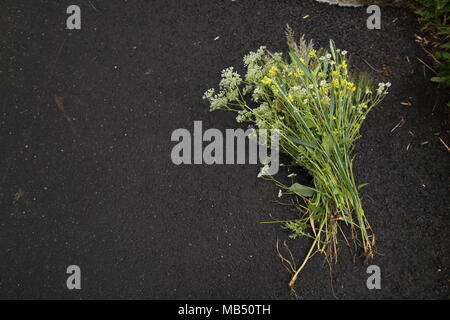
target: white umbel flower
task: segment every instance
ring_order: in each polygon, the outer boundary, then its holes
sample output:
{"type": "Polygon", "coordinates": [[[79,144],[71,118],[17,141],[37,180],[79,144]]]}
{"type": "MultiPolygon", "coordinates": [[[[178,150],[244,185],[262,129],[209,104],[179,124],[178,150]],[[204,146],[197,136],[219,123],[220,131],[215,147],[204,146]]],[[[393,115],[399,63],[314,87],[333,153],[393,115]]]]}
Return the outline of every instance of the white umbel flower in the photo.
{"type": "Polygon", "coordinates": [[[270,168],[267,164],[263,166],[257,176],[259,178],[263,177],[264,176],[270,176],[271,174],[269,172],[270,168]]]}

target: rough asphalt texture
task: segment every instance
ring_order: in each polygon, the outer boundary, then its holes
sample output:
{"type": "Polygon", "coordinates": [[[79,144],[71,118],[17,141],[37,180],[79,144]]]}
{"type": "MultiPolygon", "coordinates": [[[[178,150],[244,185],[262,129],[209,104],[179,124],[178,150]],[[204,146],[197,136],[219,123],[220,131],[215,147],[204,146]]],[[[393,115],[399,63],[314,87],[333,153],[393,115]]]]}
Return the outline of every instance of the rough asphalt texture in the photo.
{"type": "MultiPolygon", "coordinates": [[[[177,128],[193,129],[193,120],[203,120],[204,128],[237,128],[233,115],[222,112],[210,113],[201,98],[204,91],[218,83],[220,70],[229,66],[242,66],[242,55],[264,44],[273,50],[285,51],[284,28],[288,22],[296,32],[326,47],[329,37],[352,54],[352,65],[381,81],[392,81],[391,95],[367,118],[357,149],[356,176],[358,181],[371,183],[362,192],[366,213],[377,235],[379,253],[373,262],[382,269],[382,290],[369,291],[366,287],[366,267],[359,258],[354,262],[345,247],[331,273],[318,255],[309,263],[300,278],[298,293],[304,299],[334,299],[333,291],[339,299],[422,298],[449,299],[448,154],[435,134],[447,135],[445,117],[439,109],[432,113],[435,96],[434,86],[427,80],[431,75],[415,57],[425,57],[412,35],[418,30],[415,15],[399,8],[382,8],[382,31],[366,30],[366,9],[330,6],[309,0],[255,1],[166,1],[43,1],[3,0],[0,6],[0,92],[0,298],[53,298],[76,299],[104,298],[249,299],[291,299],[287,285],[289,275],[282,266],[275,251],[275,239],[286,239],[288,234],[277,225],[258,224],[269,219],[269,214],[279,217],[290,216],[289,209],[274,203],[277,191],[274,185],[257,179],[258,165],[175,166],[170,159],[172,131],[177,128]],[[77,2],[82,8],[82,31],[65,30],[66,7],[77,2]],[[66,267],[73,263],[82,269],[82,291],[69,291],[66,287],[66,267]],[[393,79],[372,70],[363,59],[376,69],[391,68],[393,79]],[[403,116],[404,126],[390,132],[403,116]],[[412,101],[411,108],[400,104],[404,101],[412,101]]],[[[303,257],[310,243],[300,240],[288,243],[298,261],[303,257]]]]}

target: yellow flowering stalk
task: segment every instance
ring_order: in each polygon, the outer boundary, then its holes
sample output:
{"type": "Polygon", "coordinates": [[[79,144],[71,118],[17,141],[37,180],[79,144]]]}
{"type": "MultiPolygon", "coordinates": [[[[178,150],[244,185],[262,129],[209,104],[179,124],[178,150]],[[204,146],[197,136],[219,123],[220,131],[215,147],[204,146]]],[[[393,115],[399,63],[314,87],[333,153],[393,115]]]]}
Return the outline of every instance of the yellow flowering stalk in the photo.
{"type": "Polygon", "coordinates": [[[247,68],[247,72],[241,85],[245,88],[236,87],[236,79],[242,80],[240,76],[234,73],[224,73],[221,84],[232,83],[229,87],[220,84],[221,91],[217,93],[212,89],[208,90],[204,97],[210,101],[213,110],[220,109],[238,112],[237,122],[249,122],[259,128],[279,130],[280,140],[280,151],[289,156],[293,164],[305,168],[313,178],[314,186],[305,186],[296,182],[291,185],[286,185],[272,176],[262,177],[274,182],[280,189],[279,195],[288,194],[300,197],[303,201],[295,207],[298,211],[298,219],[282,221],[283,227],[290,230],[292,239],[302,236],[312,239],[312,245],[300,267],[293,270],[291,263],[292,278],[289,284],[292,289],[300,272],[315,252],[323,253],[329,261],[337,261],[338,233],[344,234],[341,226],[346,225],[351,229],[354,241],[361,246],[363,256],[367,259],[373,258],[375,247],[375,239],[362,207],[359,190],[362,186],[357,184],[353,174],[353,157],[354,143],[360,136],[360,127],[367,115],[385,96],[391,83],[380,83],[375,91],[366,77],[357,77],[349,72],[347,62],[347,52],[337,49],[331,40],[328,50],[318,50],[302,39],[298,43],[293,40],[292,32],[287,32],[289,49],[288,59],[283,59],[281,53],[271,53],[264,47],[246,56],[244,62],[247,68]],[[245,96],[250,97],[259,107],[252,107],[246,102],[245,96]]]}

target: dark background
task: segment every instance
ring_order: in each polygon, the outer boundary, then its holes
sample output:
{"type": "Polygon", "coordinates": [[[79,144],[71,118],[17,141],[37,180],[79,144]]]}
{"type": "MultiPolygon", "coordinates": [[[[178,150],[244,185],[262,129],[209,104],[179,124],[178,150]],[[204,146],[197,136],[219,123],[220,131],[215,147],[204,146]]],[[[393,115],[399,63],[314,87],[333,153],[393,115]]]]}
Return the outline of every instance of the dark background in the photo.
{"type": "MultiPolygon", "coordinates": [[[[417,298],[449,298],[448,163],[448,153],[435,134],[447,135],[445,116],[439,108],[432,112],[436,98],[434,86],[428,80],[432,74],[414,57],[426,56],[414,40],[413,33],[419,31],[415,15],[400,8],[382,8],[382,30],[367,30],[365,8],[341,8],[317,3],[311,0],[238,1],[97,1],[32,1],[2,0],[0,6],[0,209],[0,298],[60,298],[75,299],[106,298],[249,299],[289,299],[288,276],[275,251],[276,239],[286,240],[288,234],[278,226],[258,222],[291,215],[288,208],[273,203],[278,190],[270,183],[257,179],[258,165],[174,166],[170,159],[172,131],[177,128],[193,129],[193,120],[202,120],[204,128],[237,128],[233,115],[223,112],[210,113],[201,98],[204,91],[218,83],[221,69],[233,65],[242,70],[242,56],[264,44],[271,50],[285,51],[284,28],[288,22],[295,31],[325,47],[331,37],[338,46],[349,51],[354,68],[368,73],[378,81],[393,82],[391,93],[369,116],[363,128],[363,138],[358,142],[355,174],[359,183],[370,183],[362,193],[366,213],[377,235],[379,253],[373,262],[382,269],[382,290],[372,292],[366,288],[366,267],[359,258],[354,262],[346,249],[341,250],[340,260],[331,272],[318,255],[308,264],[300,278],[298,293],[304,299],[331,299],[335,296],[342,299],[417,298]],[[77,3],[82,9],[82,30],[65,30],[66,7],[77,3]],[[66,267],[72,264],[80,265],[82,272],[82,291],[69,291],[66,287],[66,267]],[[404,117],[403,127],[390,131],[404,117]],[[382,73],[373,71],[364,60],[374,68],[388,70],[382,73]],[[404,101],[412,101],[411,108],[400,104],[404,101]]],[[[297,260],[302,259],[309,244],[303,240],[288,242],[297,260]]]]}

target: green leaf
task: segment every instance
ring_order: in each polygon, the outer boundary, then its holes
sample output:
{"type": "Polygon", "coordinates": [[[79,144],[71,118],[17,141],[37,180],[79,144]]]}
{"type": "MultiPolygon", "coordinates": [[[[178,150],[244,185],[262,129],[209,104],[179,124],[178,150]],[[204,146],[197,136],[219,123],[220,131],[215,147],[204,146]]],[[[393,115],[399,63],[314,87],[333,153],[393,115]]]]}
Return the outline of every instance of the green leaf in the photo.
{"type": "Polygon", "coordinates": [[[291,59],[295,64],[295,65],[299,67],[308,78],[309,79],[312,81],[312,77],[311,74],[306,66],[301,62],[299,58],[296,54],[291,52],[290,55],[291,59]]]}
{"type": "Polygon", "coordinates": [[[443,43],[445,44],[440,45],[441,48],[450,49],[450,42],[446,42],[448,43],[443,43]]]}
{"type": "Polygon", "coordinates": [[[316,192],[316,190],[310,187],[308,187],[298,183],[294,183],[288,190],[302,197],[312,197],[316,192]]]}
{"type": "Polygon", "coordinates": [[[304,120],[306,124],[308,127],[309,128],[315,128],[316,126],[315,122],[310,118],[305,117],[304,120]]]}
{"type": "Polygon", "coordinates": [[[335,105],[335,97],[334,88],[331,93],[330,111],[330,121],[332,121],[334,115],[335,105]]]}
{"type": "Polygon", "coordinates": [[[358,190],[362,189],[363,188],[369,184],[367,183],[362,184],[358,185],[358,190]]]}
{"type": "Polygon", "coordinates": [[[440,51],[436,53],[436,57],[439,59],[446,59],[450,60],[450,53],[445,52],[441,51],[440,51]]]}
{"type": "Polygon", "coordinates": [[[431,81],[441,83],[445,83],[449,81],[450,81],[450,77],[433,77],[432,76],[431,81]]]}
{"type": "Polygon", "coordinates": [[[336,55],[335,49],[336,47],[334,41],[330,39],[329,41],[329,45],[334,62],[335,61],[337,60],[336,55]]]}
{"type": "Polygon", "coordinates": [[[309,147],[317,150],[320,149],[316,146],[310,143],[294,137],[290,136],[286,136],[287,139],[296,143],[302,145],[306,147],[309,147]]]}
{"type": "Polygon", "coordinates": [[[308,205],[308,209],[312,215],[314,215],[318,212],[319,212],[321,208],[318,205],[314,204],[311,200],[308,205]]]}
{"type": "Polygon", "coordinates": [[[322,137],[322,146],[326,153],[329,154],[330,154],[333,149],[333,140],[327,135],[322,137]]]}

